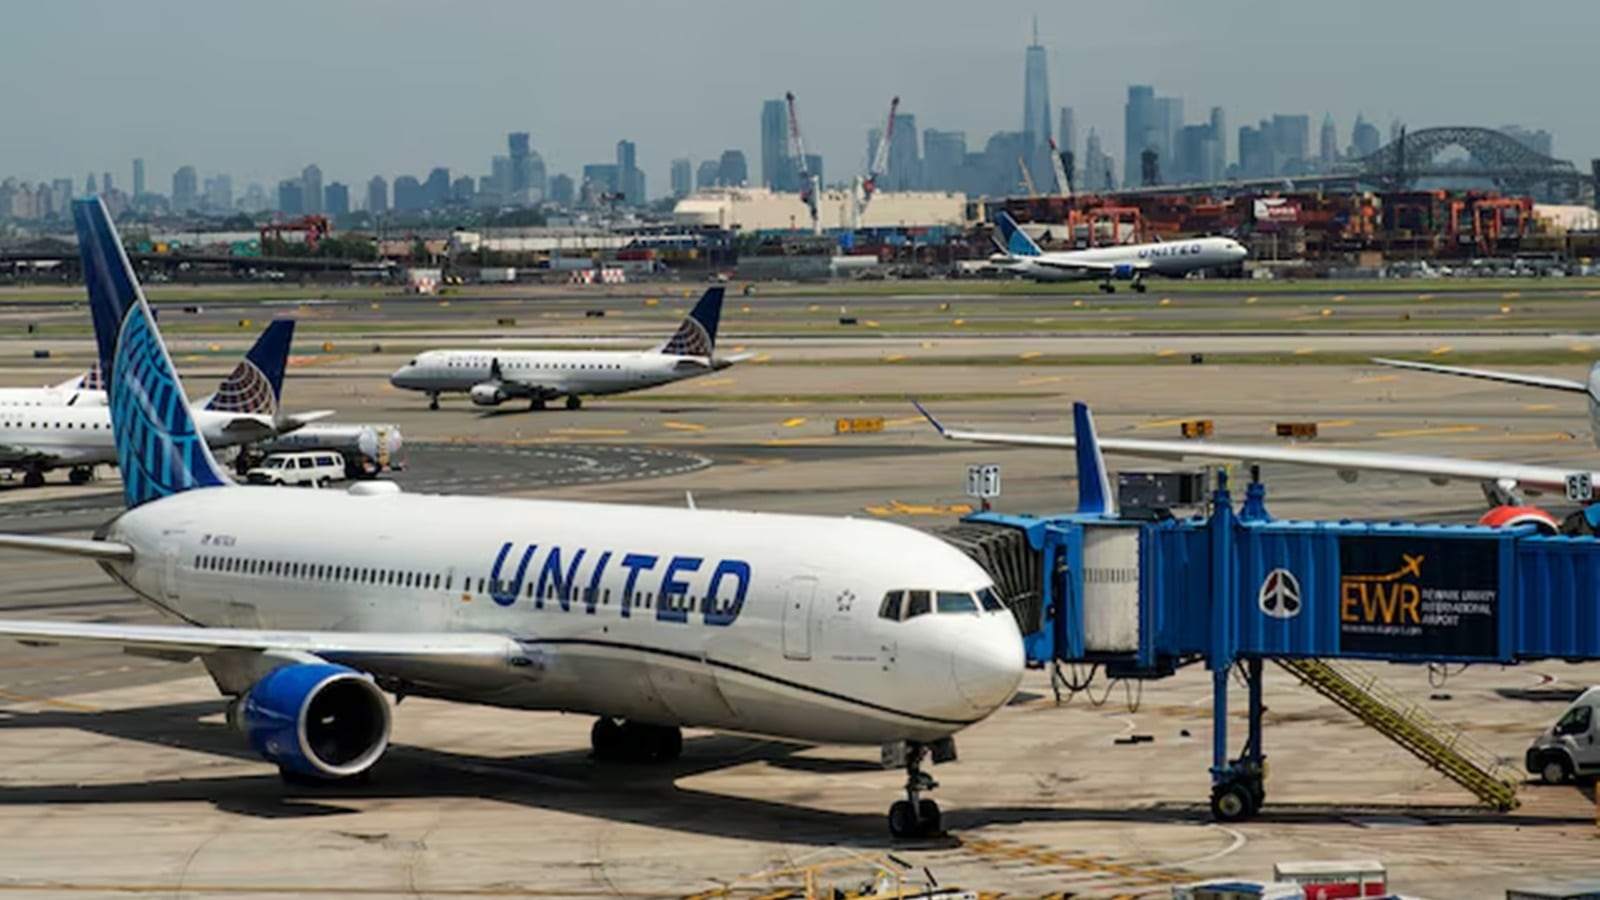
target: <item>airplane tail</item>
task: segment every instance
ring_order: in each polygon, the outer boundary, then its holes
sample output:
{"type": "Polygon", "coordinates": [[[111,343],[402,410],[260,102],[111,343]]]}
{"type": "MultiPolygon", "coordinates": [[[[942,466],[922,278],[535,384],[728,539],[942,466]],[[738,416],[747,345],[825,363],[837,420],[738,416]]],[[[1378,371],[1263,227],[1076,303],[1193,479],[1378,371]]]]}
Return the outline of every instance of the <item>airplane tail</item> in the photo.
{"type": "Polygon", "coordinates": [[[1076,401],[1073,405],[1075,448],[1079,493],[1078,514],[1109,516],[1115,516],[1115,501],[1109,481],[1108,472],[1090,410],[1086,403],[1076,401]]]}
{"type": "Polygon", "coordinates": [[[97,341],[101,368],[107,384],[111,420],[126,504],[130,508],[191,489],[231,484],[199,433],[174,366],[106,208],[99,197],[75,198],[72,209],[97,341]]]}
{"type": "Polygon", "coordinates": [[[205,404],[205,409],[219,412],[263,415],[276,420],[281,408],[282,388],[295,327],[294,319],[280,319],[271,322],[246,355],[205,404]]]}
{"type": "Polygon", "coordinates": [[[1033,257],[1042,255],[1042,250],[1017,224],[1004,210],[996,213],[995,220],[1001,234],[1006,252],[1012,256],[1033,257]]]}
{"type": "Polygon", "coordinates": [[[713,355],[725,291],[723,285],[708,288],[671,338],[658,348],[657,352],[667,355],[703,357],[709,358],[713,355]]]}

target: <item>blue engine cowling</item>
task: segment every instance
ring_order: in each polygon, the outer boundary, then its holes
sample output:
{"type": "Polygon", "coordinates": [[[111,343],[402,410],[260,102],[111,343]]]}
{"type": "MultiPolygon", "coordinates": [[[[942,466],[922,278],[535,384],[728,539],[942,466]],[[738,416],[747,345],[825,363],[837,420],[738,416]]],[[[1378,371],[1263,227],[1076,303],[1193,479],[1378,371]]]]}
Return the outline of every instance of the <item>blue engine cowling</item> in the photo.
{"type": "Polygon", "coordinates": [[[296,774],[332,779],[357,775],[369,769],[383,755],[389,742],[390,714],[386,698],[370,678],[342,665],[312,663],[288,665],[272,671],[253,685],[240,704],[238,721],[251,747],[266,760],[296,774]]]}
{"type": "Polygon", "coordinates": [[[1133,265],[1129,264],[1117,264],[1113,266],[1113,277],[1120,280],[1128,280],[1133,277],[1135,270],[1133,265]]]}

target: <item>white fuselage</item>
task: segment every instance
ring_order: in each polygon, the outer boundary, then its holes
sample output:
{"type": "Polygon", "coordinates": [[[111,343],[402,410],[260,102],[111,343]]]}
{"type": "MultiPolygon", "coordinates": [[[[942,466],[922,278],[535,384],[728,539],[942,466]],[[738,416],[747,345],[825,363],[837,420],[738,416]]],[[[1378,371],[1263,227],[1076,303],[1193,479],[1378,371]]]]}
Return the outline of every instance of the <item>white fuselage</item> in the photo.
{"type": "Polygon", "coordinates": [[[395,372],[390,380],[396,387],[431,393],[469,392],[476,386],[491,382],[493,366],[498,363],[502,382],[545,396],[614,394],[643,389],[702,375],[720,367],[710,359],[650,352],[622,351],[441,350],[425,352],[395,372]]]}
{"type": "MultiPolygon", "coordinates": [[[[46,406],[0,406],[0,465],[23,465],[28,464],[72,466],[116,463],[117,457],[111,426],[109,407],[100,405],[46,406]]],[[[227,427],[243,417],[238,415],[192,408],[195,421],[210,446],[223,447],[261,438],[264,430],[258,427],[232,432],[227,427]]]]}
{"type": "Polygon", "coordinates": [[[108,402],[105,391],[96,389],[66,389],[54,387],[42,388],[0,388],[0,408],[9,407],[106,406],[108,402]]]}
{"type": "Polygon", "coordinates": [[[982,718],[1011,698],[1023,670],[1021,638],[1009,611],[930,612],[901,621],[879,617],[887,591],[978,592],[993,583],[985,571],[952,546],[913,529],[874,521],[620,505],[357,492],[347,492],[238,487],[192,490],[128,511],[108,526],[105,537],[134,547],[134,562],[102,565],[153,605],[194,624],[265,629],[504,634],[524,644],[533,666],[459,672],[447,664],[411,659],[412,693],[506,707],[561,710],[822,742],[857,743],[936,739],[982,718]]]}
{"type": "Polygon", "coordinates": [[[1191,272],[1235,265],[1247,256],[1244,246],[1229,238],[1208,237],[1164,242],[1113,246],[1074,251],[1048,252],[1033,257],[1001,254],[991,258],[996,265],[1027,278],[1044,281],[1128,279],[1149,274],[1179,278],[1191,272]]]}

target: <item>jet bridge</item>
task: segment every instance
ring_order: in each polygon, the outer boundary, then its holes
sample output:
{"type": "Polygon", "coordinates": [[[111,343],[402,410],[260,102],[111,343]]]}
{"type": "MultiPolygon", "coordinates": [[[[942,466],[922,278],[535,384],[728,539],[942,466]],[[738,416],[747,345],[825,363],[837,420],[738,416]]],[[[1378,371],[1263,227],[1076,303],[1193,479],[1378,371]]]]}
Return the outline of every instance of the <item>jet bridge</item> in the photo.
{"type": "Polygon", "coordinates": [[[1538,535],[1533,528],[1273,520],[1266,510],[1264,485],[1252,481],[1237,512],[1225,477],[1219,480],[1208,514],[1186,519],[1129,521],[1112,514],[1088,411],[1079,407],[1080,512],[1056,517],[981,513],[967,517],[956,531],[989,556],[968,550],[1014,595],[1031,664],[1098,663],[1115,677],[1160,678],[1191,662],[1203,662],[1213,676],[1213,814],[1224,821],[1249,818],[1265,799],[1261,688],[1263,662],[1273,660],[1490,804],[1503,809],[1515,806],[1515,777],[1458,732],[1428,717],[1420,708],[1329,659],[1514,664],[1539,659],[1600,660],[1600,542],[1593,538],[1538,535]],[[1242,753],[1230,758],[1227,715],[1229,674],[1238,667],[1249,691],[1249,723],[1242,753]],[[1017,574],[1020,564],[1032,565],[1030,577],[1017,574]]]}

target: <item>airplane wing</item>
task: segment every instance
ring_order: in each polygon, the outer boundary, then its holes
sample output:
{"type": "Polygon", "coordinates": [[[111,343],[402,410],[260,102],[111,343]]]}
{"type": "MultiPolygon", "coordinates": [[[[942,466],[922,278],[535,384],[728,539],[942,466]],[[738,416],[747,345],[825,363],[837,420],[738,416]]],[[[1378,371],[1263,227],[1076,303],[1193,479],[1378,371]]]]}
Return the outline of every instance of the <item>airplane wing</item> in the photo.
{"type": "Polygon", "coordinates": [[[1046,255],[1030,259],[1033,265],[1062,271],[1104,275],[1130,271],[1136,272],[1149,271],[1152,266],[1146,261],[1135,263],[1105,263],[1090,261],[1068,260],[1053,260],[1046,255]]]}
{"type": "Polygon", "coordinates": [[[359,664],[380,660],[448,658],[455,660],[470,659],[516,665],[510,661],[526,658],[524,647],[511,637],[486,633],[400,633],[266,630],[231,628],[205,628],[181,625],[136,625],[43,621],[0,620],[0,636],[32,645],[50,645],[72,643],[107,645],[172,658],[195,657],[228,650],[308,654],[332,661],[359,664]]]}
{"type": "Polygon", "coordinates": [[[1587,387],[1584,382],[1543,376],[1472,368],[1457,367],[1383,358],[1371,358],[1372,362],[1389,367],[1462,377],[1468,377],[1547,389],[1583,393],[1587,393],[1587,387]]]}
{"type": "MultiPolygon", "coordinates": [[[[1333,469],[1348,481],[1361,471],[1369,471],[1422,476],[1440,484],[1453,480],[1498,484],[1535,494],[1564,491],[1568,475],[1588,474],[1595,483],[1600,483],[1600,473],[1506,462],[1353,450],[1315,448],[1305,444],[1264,445],[1230,444],[1211,442],[1100,437],[1099,443],[1103,452],[1166,460],[1196,459],[1239,462],[1277,463],[1333,469]]],[[[917,407],[945,439],[981,443],[1070,449],[1076,446],[1075,438],[1068,436],[987,432],[947,428],[918,403],[917,407]]]]}
{"type": "Polygon", "coordinates": [[[322,420],[335,415],[335,410],[315,410],[307,412],[284,415],[278,420],[277,427],[279,435],[287,434],[300,429],[311,423],[322,420]]]}
{"type": "Polygon", "coordinates": [[[133,556],[132,547],[116,542],[33,535],[0,533],[0,548],[55,553],[97,559],[131,560],[133,556]]]}

